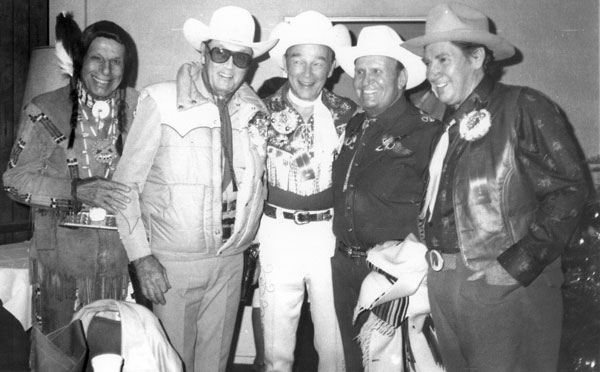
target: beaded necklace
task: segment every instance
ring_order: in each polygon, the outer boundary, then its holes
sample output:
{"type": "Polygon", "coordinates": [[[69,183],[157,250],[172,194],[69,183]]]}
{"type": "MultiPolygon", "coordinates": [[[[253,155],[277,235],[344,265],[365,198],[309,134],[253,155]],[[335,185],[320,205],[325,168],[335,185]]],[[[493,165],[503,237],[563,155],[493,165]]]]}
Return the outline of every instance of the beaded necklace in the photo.
{"type": "Polygon", "coordinates": [[[87,171],[88,178],[93,176],[90,161],[90,153],[95,161],[106,164],[106,168],[103,177],[108,178],[110,174],[115,168],[114,162],[117,157],[116,142],[118,135],[117,131],[118,121],[118,117],[116,117],[116,101],[115,97],[105,100],[97,100],[87,93],[80,82],[78,85],[78,98],[79,102],[78,121],[82,135],[83,143],[83,153],[86,163],[81,165],[81,168],[87,171]],[[88,113],[83,108],[83,106],[90,108],[96,125],[97,133],[93,125],[88,126],[91,133],[86,132],[85,126],[82,117],[87,123],[89,119],[88,113]],[[108,129],[106,132],[106,136],[102,136],[102,131],[109,118],[108,129]],[[87,142],[90,136],[97,138],[91,145],[87,142]]]}

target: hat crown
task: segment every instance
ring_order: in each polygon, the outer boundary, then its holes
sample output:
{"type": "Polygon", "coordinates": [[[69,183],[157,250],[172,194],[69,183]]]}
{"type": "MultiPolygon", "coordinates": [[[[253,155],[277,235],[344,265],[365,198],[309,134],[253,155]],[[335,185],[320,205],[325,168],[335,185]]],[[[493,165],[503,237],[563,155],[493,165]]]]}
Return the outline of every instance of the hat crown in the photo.
{"type": "Polygon", "coordinates": [[[261,42],[254,42],[255,30],[255,22],[253,16],[245,9],[235,6],[226,6],[215,10],[208,25],[200,21],[193,18],[187,19],[183,26],[183,33],[187,41],[197,50],[201,49],[203,43],[209,40],[217,40],[251,48],[253,57],[257,57],[265,53],[271,49],[277,44],[278,40],[272,40],[261,42]]]}
{"type": "Polygon", "coordinates": [[[245,9],[235,6],[225,6],[214,11],[209,24],[209,27],[214,39],[225,41],[231,41],[241,43],[249,43],[253,42],[255,33],[255,24],[252,15],[245,9]]]}
{"type": "Polygon", "coordinates": [[[477,10],[460,3],[445,3],[438,6],[431,10],[427,18],[425,32],[426,34],[462,30],[489,32],[489,20],[484,14],[477,10]]]}
{"type": "Polygon", "coordinates": [[[406,85],[406,89],[411,89],[424,81],[426,68],[424,64],[419,57],[403,47],[404,41],[397,32],[388,26],[383,25],[365,27],[361,30],[355,47],[341,48],[338,58],[343,69],[349,76],[354,77],[354,64],[357,59],[364,56],[385,56],[396,60],[403,64],[406,69],[408,77],[406,85]]]}
{"type": "Polygon", "coordinates": [[[283,47],[288,48],[295,45],[306,44],[313,44],[324,45],[334,49],[351,45],[351,39],[348,29],[342,25],[333,25],[331,21],[324,15],[315,11],[310,10],[301,13],[294,17],[288,22],[283,22],[277,25],[273,30],[271,38],[280,37],[279,48],[283,47]]]}
{"type": "Polygon", "coordinates": [[[403,42],[402,38],[392,29],[390,27],[382,25],[372,26],[363,28],[360,33],[357,42],[357,46],[362,47],[367,47],[372,50],[376,50],[380,48],[394,48],[403,42]]]}
{"type": "Polygon", "coordinates": [[[460,3],[452,2],[435,6],[428,14],[425,29],[425,34],[407,41],[405,47],[417,54],[423,56],[427,45],[438,42],[450,42],[454,41],[471,43],[483,45],[493,52],[494,60],[500,60],[508,58],[515,54],[515,47],[501,37],[490,31],[490,22],[487,16],[480,11],[460,3]]]}
{"type": "Polygon", "coordinates": [[[301,13],[287,21],[282,22],[276,25],[272,31],[271,35],[271,39],[279,38],[280,40],[276,47],[272,50],[271,55],[283,69],[282,59],[288,48],[296,45],[311,44],[327,46],[337,54],[339,48],[346,47],[351,45],[351,38],[348,29],[342,24],[333,25],[331,21],[324,15],[313,10],[309,10],[301,13]]]}
{"type": "Polygon", "coordinates": [[[310,33],[315,34],[322,32],[326,32],[333,27],[332,23],[327,17],[320,13],[315,11],[310,10],[299,14],[295,17],[291,19],[289,23],[291,28],[293,32],[306,32],[310,33]]]}

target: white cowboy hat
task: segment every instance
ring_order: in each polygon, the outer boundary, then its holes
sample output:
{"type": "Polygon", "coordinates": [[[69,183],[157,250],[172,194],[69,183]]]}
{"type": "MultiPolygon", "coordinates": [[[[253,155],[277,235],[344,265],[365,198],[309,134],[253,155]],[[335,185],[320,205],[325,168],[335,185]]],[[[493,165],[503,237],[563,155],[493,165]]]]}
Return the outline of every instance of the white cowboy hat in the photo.
{"type": "Polygon", "coordinates": [[[350,77],[354,77],[354,64],[357,59],[364,56],[378,55],[392,58],[403,64],[406,70],[408,77],[406,89],[410,89],[418,85],[424,81],[426,76],[426,67],[419,57],[403,47],[403,40],[390,26],[378,25],[363,28],[360,32],[356,46],[352,47],[341,48],[337,56],[338,61],[343,69],[350,77]]]}
{"type": "Polygon", "coordinates": [[[279,43],[276,46],[270,53],[271,57],[283,68],[283,58],[288,48],[295,45],[308,44],[316,44],[326,46],[330,48],[337,54],[339,48],[352,45],[349,31],[343,24],[333,25],[327,17],[320,13],[315,11],[310,10],[301,13],[294,17],[289,22],[285,21],[277,24],[271,33],[270,39],[279,39],[279,43]]]}
{"type": "Polygon", "coordinates": [[[202,22],[190,17],[184,24],[183,29],[184,35],[186,39],[196,50],[200,50],[203,42],[210,40],[217,40],[251,48],[253,51],[253,57],[255,58],[269,51],[277,43],[276,39],[260,42],[253,42],[255,34],[255,23],[251,14],[245,9],[235,6],[226,6],[215,10],[211,18],[208,26],[202,22]]]}
{"type": "Polygon", "coordinates": [[[432,8],[427,17],[425,29],[425,35],[406,41],[404,46],[419,55],[423,55],[425,46],[432,43],[443,41],[453,41],[470,42],[484,45],[490,49],[494,54],[495,60],[500,60],[508,58],[515,54],[515,47],[503,38],[489,31],[489,21],[487,16],[475,9],[460,3],[445,3],[432,8]]]}

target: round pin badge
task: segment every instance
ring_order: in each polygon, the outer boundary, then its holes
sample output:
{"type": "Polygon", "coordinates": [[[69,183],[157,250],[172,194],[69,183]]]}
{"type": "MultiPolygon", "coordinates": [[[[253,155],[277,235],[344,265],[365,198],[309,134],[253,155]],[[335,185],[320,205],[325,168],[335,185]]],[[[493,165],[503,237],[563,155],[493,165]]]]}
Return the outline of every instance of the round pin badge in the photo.
{"type": "Polygon", "coordinates": [[[110,106],[107,101],[96,101],[93,105],[92,109],[92,113],[94,117],[99,119],[102,120],[108,117],[108,116],[110,112],[110,106]]]}

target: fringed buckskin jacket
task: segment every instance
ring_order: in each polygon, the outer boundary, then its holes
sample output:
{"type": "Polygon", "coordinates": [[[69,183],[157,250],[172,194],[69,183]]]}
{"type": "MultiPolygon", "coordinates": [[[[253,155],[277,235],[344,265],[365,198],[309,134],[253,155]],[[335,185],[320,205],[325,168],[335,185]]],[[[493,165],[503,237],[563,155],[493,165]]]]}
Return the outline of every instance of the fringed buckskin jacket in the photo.
{"type": "MultiPolygon", "coordinates": [[[[73,168],[79,168],[78,172],[81,179],[90,175],[81,169],[85,164],[83,137],[78,130],[73,148],[77,161],[70,171],[67,161],[67,139],[71,130],[70,121],[72,102],[69,96],[70,89],[68,85],[54,91],[37,96],[23,110],[17,140],[13,148],[8,167],[3,176],[4,189],[13,200],[29,205],[33,208],[34,233],[30,253],[35,263],[42,266],[37,271],[41,278],[33,277],[34,283],[40,282],[45,283],[52,296],[61,298],[75,294],[74,279],[81,305],[102,298],[124,299],[128,282],[127,258],[117,232],[113,230],[59,227],[59,223],[67,214],[75,209],[71,191],[73,168]]],[[[131,123],[138,94],[134,89],[126,88],[127,123],[131,123]]],[[[105,177],[107,166],[92,159],[89,164],[92,175],[105,177]]],[[[91,108],[81,105],[85,112],[81,119],[85,126],[94,121],[91,108]]],[[[92,147],[93,139],[90,135],[88,146],[92,147]]],[[[125,143],[126,130],[122,134],[125,143]]]]}
{"type": "Polygon", "coordinates": [[[141,93],[137,112],[121,162],[113,179],[132,187],[131,202],[117,217],[119,231],[130,261],[152,254],[160,260],[175,261],[187,261],[240,253],[250,245],[257,230],[266,194],[264,179],[265,139],[259,135],[258,130],[248,125],[251,120],[262,120],[266,126],[267,108],[245,82],[229,100],[228,107],[231,119],[233,143],[233,166],[238,185],[234,230],[229,238],[223,243],[222,212],[222,153],[220,120],[218,109],[200,79],[194,79],[188,74],[183,74],[175,81],[161,83],[145,88],[141,93]]]}

